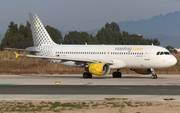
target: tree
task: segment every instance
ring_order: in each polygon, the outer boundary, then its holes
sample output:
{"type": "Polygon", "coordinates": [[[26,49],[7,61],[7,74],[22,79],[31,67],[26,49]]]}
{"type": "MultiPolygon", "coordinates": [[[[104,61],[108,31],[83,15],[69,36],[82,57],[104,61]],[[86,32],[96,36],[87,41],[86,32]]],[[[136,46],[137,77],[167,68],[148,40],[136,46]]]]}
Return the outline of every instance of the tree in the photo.
{"type": "Polygon", "coordinates": [[[156,46],[160,45],[160,43],[157,38],[153,39],[146,39],[146,40],[148,44],[149,45],[153,44],[154,45],[158,45],[156,46]]]}
{"type": "MultiPolygon", "coordinates": [[[[151,45],[152,43],[155,45],[160,45],[160,43],[157,38],[153,39],[144,39],[143,37],[136,34],[131,34],[131,36],[128,32],[124,31],[121,33],[120,29],[117,23],[113,22],[111,24],[107,23],[106,22],[105,27],[102,27],[101,30],[99,30],[96,36],[89,35],[87,32],[81,32],[73,31],[68,33],[70,34],[65,35],[64,40],[59,30],[48,25],[46,26],[45,27],[50,36],[54,42],[58,44],[62,43],[69,44],[85,44],[85,42],[89,44],[108,44],[135,45],[151,45]]],[[[17,24],[14,24],[14,22],[10,22],[10,23],[8,26],[7,33],[6,31],[5,36],[2,40],[2,42],[0,46],[1,50],[8,47],[13,48],[15,48],[24,49],[28,47],[33,46],[33,41],[31,29],[30,30],[31,26],[30,24],[27,20],[25,27],[23,24],[20,24],[19,29],[17,24]]]]}
{"type": "Polygon", "coordinates": [[[166,49],[167,49],[172,53],[177,53],[177,51],[178,50],[174,49],[174,47],[168,45],[167,47],[166,45],[166,49]]]}
{"type": "Polygon", "coordinates": [[[25,48],[35,45],[33,43],[32,33],[30,28],[31,26],[28,20],[26,23],[24,34],[23,34],[25,38],[25,43],[24,41],[25,45],[25,48]]]}
{"type": "Polygon", "coordinates": [[[45,27],[50,36],[54,42],[58,44],[62,43],[62,39],[63,39],[60,31],[57,29],[48,25],[45,27]]]}
{"type": "Polygon", "coordinates": [[[123,45],[128,44],[129,34],[128,32],[123,31],[122,33],[122,37],[121,44],[123,45]]]}
{"type": "Polygon", "coordinates": [[[90,37],[88,33],[84,32],[80,32],[74,31],[73,32],[69,32],[69,34],[65,35],[63,42],[63,43],[68,44],[85,44],[85,42],[88,43],[92,42],[90,41],[90,37]]]}
{"type": "Polygon", "coordinates": [[[10,35],[14,35],[14,34],[18,33],[18,28],[16,23],[15,25],[13,21],[12,20],[8,26],[8,30],[7,31],[10,35]]]}
{"type": "MultiPolygon", "coordinates": [[[[13,43],[16,43],[12,41],[14,41],[14,38],[17,38],[18,29],[17,24],[13,24],[15,23],[11,21],[9,25],[8,26],[7,33],[6,31],[5,36],[2,40],[1,45],[1,50],[4,50],[5,47],[11,47],[15,48],[13,43]]],[[[19,38],[24,38],[22,36],[19,38]]]]}
{"type": "MultiPolygon", "coordinates": [[[[31,27],[29,22],[27,21],[25,26],[22,24],[20,24],[19,29],[17,24],[14,24],[14,22],[10,22],[10,24],[8,26],[7,33],[6,31],[5,36],[2,40],[1,46],[0,46],[2,51],[5,48],[15,48],[24,49],[28,47],[33,46],[33,42],[32,33],[30,27],[31,27]]],[[[47,31],[51,37],[54,42],[59,44],[62,43],[62,37],[60,31],[52,27],[48,26],[45,27],[47,31]]]]}
{"type": "Polygon", "coordinates": [[[117,23],[113,22],[111,24],[107,23],[106,22],[105,27],[106,28],[102,27],[101,30],[99,30],[96,36],[99,43],[102,44],[118,44],[120,43],[122,39],[122,35],[121,34],[120,29],[117,23]]]}

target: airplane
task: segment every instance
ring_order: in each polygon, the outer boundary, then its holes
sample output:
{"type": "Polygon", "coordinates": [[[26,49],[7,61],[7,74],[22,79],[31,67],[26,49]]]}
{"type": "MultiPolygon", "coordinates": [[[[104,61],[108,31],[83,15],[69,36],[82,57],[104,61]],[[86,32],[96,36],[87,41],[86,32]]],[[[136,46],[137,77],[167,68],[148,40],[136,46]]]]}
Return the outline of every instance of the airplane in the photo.
{"type": "Polygon", "coordinates": [[[6,49],[18,50],[22,50],[27,52],[32,55],[20,54],[15,52],[16,58],[19,56],[32,57],[39,58],[43,61],[45,60],[62,65],[73,67],[77,67],[84,68],[86,72],[83,73],[83,78],[92,78],[92,73],[93,75],[102,76],[107,75],[110,71],[110,69],[116,69],[117,71],[112,73],[112,78],[121,78],[122,74],[119,70],[128,68],[140,74],[152,74],[151,79],[157,79],[157,76],[155,72],[156,69],[167,68],[173,66],[177,63],[177,59],[166,49],[162,47],[158,46],[150,45],[86,45],[88,44],[82,45],[62,45],[57,44],[53,41],[40,20],[36,13],[29,13],[31,28],[33,39],[34,46],[23,49],[18,49],[8,48],[6,49]]]}

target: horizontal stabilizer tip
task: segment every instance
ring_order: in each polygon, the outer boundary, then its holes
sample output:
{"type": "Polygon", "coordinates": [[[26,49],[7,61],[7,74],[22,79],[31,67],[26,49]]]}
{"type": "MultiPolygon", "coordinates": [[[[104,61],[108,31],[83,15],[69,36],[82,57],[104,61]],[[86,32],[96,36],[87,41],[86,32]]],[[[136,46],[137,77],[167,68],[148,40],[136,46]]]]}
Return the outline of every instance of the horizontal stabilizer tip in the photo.
{"type": "Polygon", "coordinates": [[[14,52],[16,56],[16,59],[19,55],[19,54],[15,52],[14,52]]]}

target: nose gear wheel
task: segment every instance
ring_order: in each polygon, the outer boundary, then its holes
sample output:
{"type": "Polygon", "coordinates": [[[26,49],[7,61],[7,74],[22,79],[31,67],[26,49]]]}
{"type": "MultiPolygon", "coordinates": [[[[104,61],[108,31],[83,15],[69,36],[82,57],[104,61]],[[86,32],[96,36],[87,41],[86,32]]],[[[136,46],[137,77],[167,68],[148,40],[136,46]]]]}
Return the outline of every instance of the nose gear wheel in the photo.
{"type": "Polygon", "coordinates": [[[153,79],[157,79],[157,75],[156,74],[152,74],[151,78],[153,79]]]}

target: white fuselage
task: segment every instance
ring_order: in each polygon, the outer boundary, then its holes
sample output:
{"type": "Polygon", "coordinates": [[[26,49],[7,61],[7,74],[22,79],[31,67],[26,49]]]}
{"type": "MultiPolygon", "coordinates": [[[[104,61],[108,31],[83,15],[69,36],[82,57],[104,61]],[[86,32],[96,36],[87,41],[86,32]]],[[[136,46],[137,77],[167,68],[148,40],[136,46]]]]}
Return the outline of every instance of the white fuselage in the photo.
{"type": "MultiPolygon", "coordinates": [[[[50,47],[52,48],[47,51],[52,54],[50,56],[63,57],[83,59],[101,60],[113,60],[113,64],[109,66],[112,69],[133,68],[131,69],[145,69],[154,68],[154,69],[171,67],[171,66],[175,65],[177,61],[175,57],[166,49],[162,47],[157,46],[133,45],[54,45],[50,47]],[[159,52],[164,53],[164,54],[158,55],[156,54],[159,52]],[[166,54],[163,52],[169,53],[170,54],[166,54]]],[[[70,66],[74,67],[78,67],[78,62],[70,61],[50,60],[53,62],[58,63],[62,65],[70,66]]],[[[79,63],[79,67],[84,67],[80,61],[79,63]]],[[[40,47],[45,48],[40,51],[46,50],[44,49],[49,47],[40,47]]],[[[46,54],[41,54],[44,55],[46,54]]]]}

